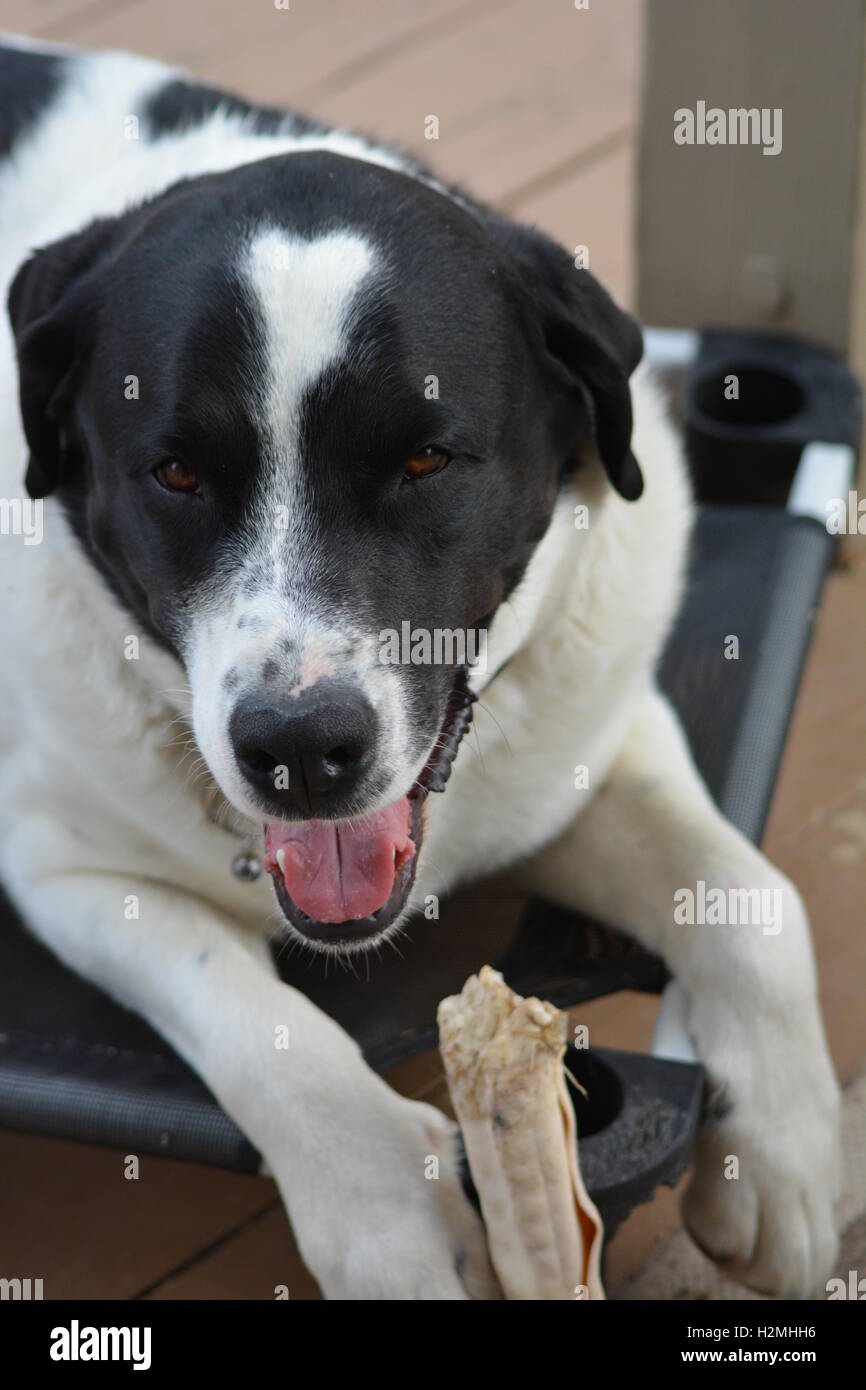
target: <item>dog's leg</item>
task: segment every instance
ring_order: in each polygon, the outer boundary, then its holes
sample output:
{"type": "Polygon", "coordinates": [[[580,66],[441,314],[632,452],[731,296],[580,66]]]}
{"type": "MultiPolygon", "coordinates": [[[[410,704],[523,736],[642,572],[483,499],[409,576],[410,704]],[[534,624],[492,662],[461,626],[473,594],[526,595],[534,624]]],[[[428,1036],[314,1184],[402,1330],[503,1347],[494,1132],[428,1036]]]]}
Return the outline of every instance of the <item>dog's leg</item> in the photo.
{"type": "Polygon", "coordinates": [[[0,871],[17,906],[36,934],[69,966],[148,1019],[200,1075],[264,1157],[283,1194],[302,1255],[329,1298],[438,1299],[496,1296],[481,1223],[462,1191],[454,1125],[435,1107],[402,1098],[366,1066],[354,1041],[300,993],[288,987],[250,951],[244,933],[212,907],[158,883],[80,868],[87,847],[53,821],[30,819],[3,848],[0,871]]]}
{"type": "Polygon", "coordinates": [[[831,1205],[838,1186],[839,1126],[838,1090],[819,1012],[815,971],[806,912],[794,886],[718,813],[696,771],[678,722],[666,702],[656,692],[646,696],[607,781],[567,833],[528,865],[527,878],[533,890],[627,930],[663,957],[688,994],[690,1031],[710,1081],[710,1102],[696,1147],[694,1176],[684,1199],[684,1217],[696,1241],[740,1279],[763,1291],[801,1295],[827,1274],[837,1245],[831,1205]],[[762,889],[766,919],[759,925],[679,925],[675,917],[678,890],[697,892],[699,879],[710,889],[762,889]]]}

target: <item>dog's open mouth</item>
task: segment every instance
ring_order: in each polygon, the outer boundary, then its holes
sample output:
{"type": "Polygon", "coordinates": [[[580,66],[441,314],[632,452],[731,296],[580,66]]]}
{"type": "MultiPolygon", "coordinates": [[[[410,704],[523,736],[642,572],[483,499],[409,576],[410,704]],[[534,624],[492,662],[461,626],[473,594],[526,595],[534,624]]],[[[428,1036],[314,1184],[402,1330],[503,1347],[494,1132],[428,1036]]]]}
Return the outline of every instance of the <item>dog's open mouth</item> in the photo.
{"type": "Polygon", "coordinates": [[[265,867],[272,877],[277,899],[288,922],[302,936],[322,945],[355,947],[383,932],[402,912],[414,882],[424,830],[424,805],[428,793],[444,790],[458,746],[471,721],[474,698],[463,670],[448,700],[445,718],[428,762],[411,790],[389,806],[366,817],[344,821],[265,822],[265,867]]]}

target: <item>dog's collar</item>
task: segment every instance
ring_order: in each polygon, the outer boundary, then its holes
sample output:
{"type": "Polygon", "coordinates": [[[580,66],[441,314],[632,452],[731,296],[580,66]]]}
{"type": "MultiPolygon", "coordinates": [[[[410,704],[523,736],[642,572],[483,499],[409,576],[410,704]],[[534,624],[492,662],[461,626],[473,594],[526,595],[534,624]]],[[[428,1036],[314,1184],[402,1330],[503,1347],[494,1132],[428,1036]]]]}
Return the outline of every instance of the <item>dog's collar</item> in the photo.
{"type": "Polygon", "coordinates": [[[262,860],[264,848],[262,835],[240,824],[238,814],[227,800],[217,785],[213,783],[205,789],[203,797],[203,808],[205,816],[215,827],[232,836],[239,842],[237,852],[233,855],[230,865],[231,873],[242,881],[254,881],[260,877],[263,870],[262,860]]]}

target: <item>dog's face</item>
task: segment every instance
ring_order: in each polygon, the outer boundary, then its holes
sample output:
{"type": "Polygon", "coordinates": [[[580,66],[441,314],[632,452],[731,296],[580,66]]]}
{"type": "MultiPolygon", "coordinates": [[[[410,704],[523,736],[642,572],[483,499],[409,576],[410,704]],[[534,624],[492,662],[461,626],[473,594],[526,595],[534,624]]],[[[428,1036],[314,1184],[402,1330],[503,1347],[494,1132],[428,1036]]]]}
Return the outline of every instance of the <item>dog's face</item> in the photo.
{"type": "Polygon", "coordinates": [[[320,946],[354,948],[375,938],[399,918],[408,897],[422,837],[425,794],[441,789],[468,716],[466,661],[504,598],[515,588],[548,524],[562,479],[593,445],[620,493],[637,497],[641,478],[631,454],[628,376],[640,356],[640,334],[590,277],[543,237],[450,198],[410,176],[326,153],[285,155],[179,185],[144,207],[51,246],[24,264],[11,289],[10,311],[19,354],[22,416],[31,454],[26,483],[33,496],[56,491],[84,548],[125,607],[184,663],[192,689],[195,738],[216,780],[235,807],[266,824],[266,858],[283,912],[295,930],[320,946]]]}

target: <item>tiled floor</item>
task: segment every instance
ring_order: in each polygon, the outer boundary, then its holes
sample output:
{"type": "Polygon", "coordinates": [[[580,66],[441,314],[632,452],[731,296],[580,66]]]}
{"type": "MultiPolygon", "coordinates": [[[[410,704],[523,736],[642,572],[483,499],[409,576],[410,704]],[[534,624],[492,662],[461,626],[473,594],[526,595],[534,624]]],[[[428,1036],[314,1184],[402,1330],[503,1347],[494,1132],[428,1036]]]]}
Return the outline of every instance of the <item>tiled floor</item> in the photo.
{"type": "MultiPolygon", "coordinates": [[[[567,246],[588,245],[592,269],[625,304],[632,300],[631,206],[641,13],[639,0],[575,7],[510,0],[291,0],[289,10],[225,0],[0,0],[0,27],[81,45],[130,47],[182,65],[258,100],[292,105],[397,141],[432,162],[444,175],[551,232],[567,246]],[[439,116],[439,142],[424,140],[425,117],[439,116]]],[[[273,1298],[275,1285],[286,1284],[293,1299],[315,1295],[315,1285],[300,1263],[272,1183],[146,1157],[137,1183],[124,1180],[122,1154],[0,1132],[0,1236],[4,1265],[44,1279],[46,1297],[273,1298]]],[[[853,540],[827,589],[766,836],[768,852],[798,881],[812,914],[831,1046],[843,1080],[852,1075],[866,1054],[864,897],[866,893],[866,542],[853,540]]],[[[640,1268],[653,1244],[677,1225],[675,1194],[665,1191],[634,1213],[610,1244],[609,1289],[640,1268]]],[[[641,996],[622,995],[580,1009],[595,1038],[616,1046],[644,1048],[651,1032],[655,1003],[641,996]]],[[[404,1091],[444,1102],[441,1074],[434,1056],[405,1065],[392,1079],[404,1091]]]]}

